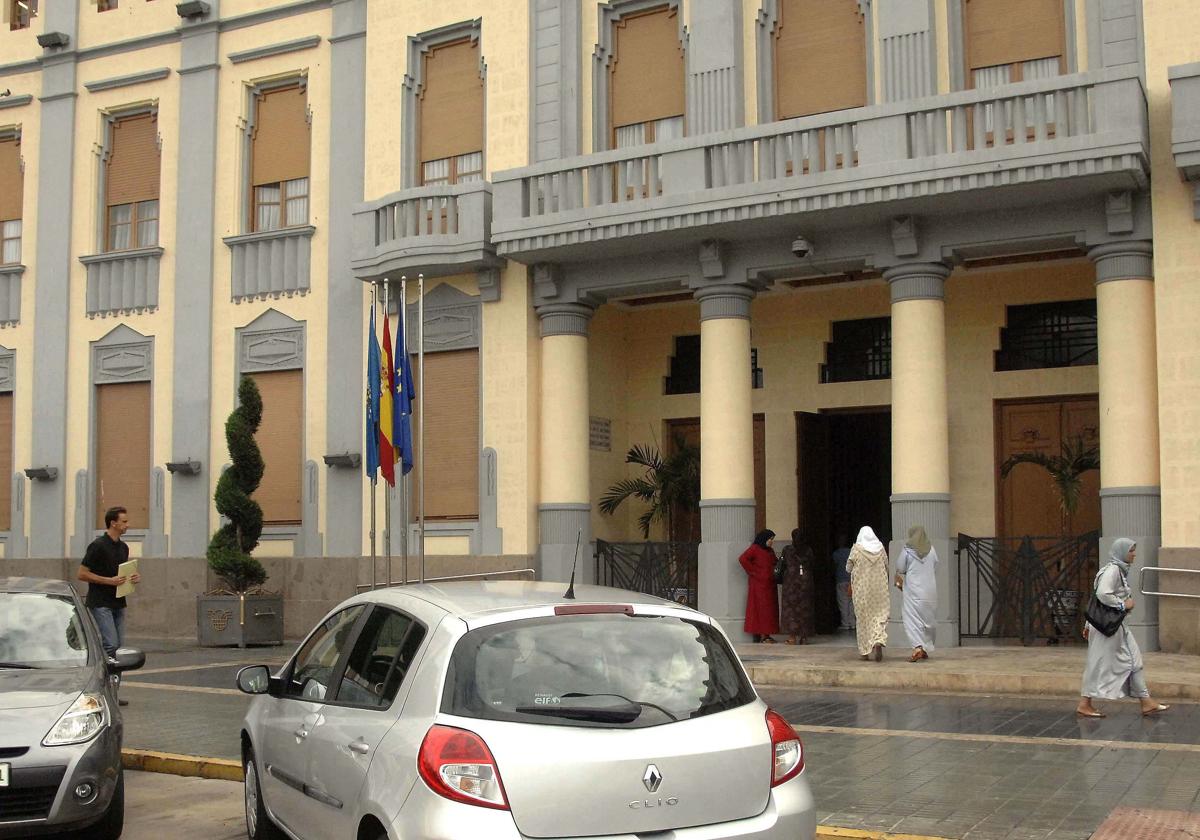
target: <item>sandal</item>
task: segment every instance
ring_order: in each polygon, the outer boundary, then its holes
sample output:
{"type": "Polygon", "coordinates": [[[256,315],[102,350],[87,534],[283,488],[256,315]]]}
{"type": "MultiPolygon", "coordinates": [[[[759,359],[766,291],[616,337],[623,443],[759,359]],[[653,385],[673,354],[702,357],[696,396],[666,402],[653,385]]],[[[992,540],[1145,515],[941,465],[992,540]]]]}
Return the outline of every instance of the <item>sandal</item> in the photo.
{"type": "Polygon", "coordinates": [[[762,643],[772,644],[776,644],[777,642],[772,636],[768,635],[762,639],[762,643]]]}
{"type": "Polygon", "coordinates": [[[1169,709],[1170,705],[1158,703],[1156,707],[1151,709],[1142,711],[1142,716],[1145,717],[1156,715],[1169,709]]]}
{"type": "Polygon", "coordinates": [[[1104,718],[1107,716],[1103,713],[1098,711],[1092,712],[1087,712],[1077,709],[1076,712],[1077,716],[1088,718],[1104,718]]]}
{"type": "Polygon", "coordinates": [[[878,663],[882,662],[883,654],[883,646],[880,644],[876,644],[873,648],[872,652],[874,660],[878,663]]]}
{"type": "Polygon", "coordinates": [[[920,662],[924,658],[923,653],[920,649],[915,649],[909,658],[908,661],[912,663],[920,662]]]}
{"type": "Polygon", "coordinates": [[[789,638],[784,641],[784,644],[789,645],[795,645],[798,643],[794,640],[789,638]]]}

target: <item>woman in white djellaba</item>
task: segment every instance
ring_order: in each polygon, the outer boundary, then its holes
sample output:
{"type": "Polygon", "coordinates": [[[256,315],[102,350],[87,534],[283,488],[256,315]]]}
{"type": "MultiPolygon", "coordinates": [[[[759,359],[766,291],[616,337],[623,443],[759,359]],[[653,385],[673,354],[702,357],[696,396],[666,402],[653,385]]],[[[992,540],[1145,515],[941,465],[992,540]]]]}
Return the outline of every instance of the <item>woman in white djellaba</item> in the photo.
{"type": "MultiPolygon", "coordinates": [[[[1143,716],[1149,716],[1166,711],[1169,707],[1154,700],[1151,696],[1145,680],[1142,655],[1133,634],[1124,620],[1112,636],[1106,636],[1085,622],[1084,635],[1088,642],[1087,661],[1082,682],[1081,698],[1076,711],[1079,716],[1094,718],[1106,717],[1093,704],[1094,699],[1119,699],[1133,696],[1139,699],[1143,716]]],[[[1128,578],[1129,569],[1136,560],[1136,543],[1128,538],[1118,538],[1112,545],[1108,560],[1095,577],[1094,592],[1100,602],[1128,613],[1135,609],[1128,578]]]]}
{"type": "Polygon", "coordinates": [[[916,663],[929,658],[929,654],[935,650],[937,591],[935,571],[938,557],[922,525],[914,525],[909,530],[905,547],[896,563],[895,585],[903,591],[902,616],[906,634],[913,651],[908,661],[916,663]]]}

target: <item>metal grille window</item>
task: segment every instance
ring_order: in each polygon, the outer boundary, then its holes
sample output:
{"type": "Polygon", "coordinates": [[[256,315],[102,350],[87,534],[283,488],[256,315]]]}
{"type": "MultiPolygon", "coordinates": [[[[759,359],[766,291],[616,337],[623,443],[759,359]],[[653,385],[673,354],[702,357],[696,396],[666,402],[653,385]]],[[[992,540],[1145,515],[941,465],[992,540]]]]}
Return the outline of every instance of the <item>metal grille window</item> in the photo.
{"type": "Polygon", "coordinates": [[[1097,311],[1095,299],[1007,307],[1006,326],[1001,329],[1000,349],[995,353],[995,371],[1008,371],[1088,365],[1096,365],[1098,361],[1097,311]]]}
{"type": "Polygon", "coordinates": [[[832,340],[826,344],[826,362],[821,365],[820,378],[821,383],[829,383],[886,379],[890,378],[891,346],[891,325],[889,317],[832,322],[832,340]]]}
{"type": "MultiPolygon", "coordinates": [[[[699,335],[685,335],[675,337],[675,351],[670,360],[670,374],[665,378],[664,391],[665,395],[694,394],[700,393],[701,343],[699,335]]],[[[763,372],[758,363],[758,348],[751,348],[750,368],[752,388],[759,389],[763,388],[763,372]]]]}

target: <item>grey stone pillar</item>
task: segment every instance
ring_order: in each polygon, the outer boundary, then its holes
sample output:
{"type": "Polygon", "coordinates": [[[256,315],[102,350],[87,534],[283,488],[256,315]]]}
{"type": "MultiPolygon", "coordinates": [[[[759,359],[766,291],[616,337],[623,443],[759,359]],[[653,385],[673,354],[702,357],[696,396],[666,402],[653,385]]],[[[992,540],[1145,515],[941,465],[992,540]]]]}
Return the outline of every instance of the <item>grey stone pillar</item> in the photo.
{"type": "Polygon", "coordinates": [[[181,26],[180,107],[180,159],[186,163],[179,167],[177,182],[177,228],[181,233],[175,245],[175,291],[172,376],[173,402],[171,461],[200,461],[200,474],[171,473],[170,550],[177,557],[203,557],[210,534],[212,510],[211,394],[212,316],[215,222],[216,135],[219,63],[218,3],[213,3],[208,14],[194,22],[186,19],[181,26]]]}
{"type": "MultiPolygon", "coordinates": [[[[65,33],[70,41],[65,48],[46,48],[43,54],[39,143],[39,177],[37,185],[37,275],[34,287],[35,330],[33,337],[33,410],[32,463],[27,466],[58,468],[58,480],[31,482],[29,496],[30,518],[29,556],[33,558],[64,557],[66,522],[65,518],[67,397],[67,370],[71,356],[68,331],[70,275],[73,251],[71,233],[76,105],[76,37],[80,3],[43,3],[43,31],[65,33]]],[[[74,413],[87,417],[86,405],[74,413]]]]}
{"type": "Polygon", "coordinates": [[[727,130],[742,126],[745,120],[743,82],[742,4],[735,2],[695,3],[691,9],[687,56],[687,115],[689,136],[727,130]]]}
{"type": "MultiPolygon", "coordinates": [[[[950,527],[949,475],[899,474],[894,470],[892,480],[894,491],[890,498],[892,539],[888,548],[890,561],[889,578],[894,578],[895,562],[904,549],[909,526],[923,525],[939,559],[936,572],[938,600],[936,615],[936,647],[955,647],[959,645],[958,604],[959,591],[958,570],[950,527]]],[[[920,378],[896,377],[898,362],[910,361],[921,368],[934,366],[945,373],[945,345],[942,339],[940,366],[936,348],[913,348],[906,345],[907,330],[896,333],[897,306],[909,301],[944,301],[944,284],[950,272],[945,265],[916,263],[889,268],[884,275],[889,284],[893,316],[893,449],[913,446],[911,425],[897,425],[897,405],[913,398],[901,389],[916,387],[916,399],[924,399],[927,383],[920,378]]],[[[926,442],[938,456],[929,459],[931,472],[936,460],[948,465],[947,406],[942,383],[942,405],[923,404],[920,408],[935,417],[939,411],[944,421],[935,425],[926,442]]],[[[889,645],[898,651],[908,646],[901,615],[902,592],[891,585],[891,619],[889,625],[889,645]]],[[[929,323],[924,331],[928,335],[944,334],[944,322],[929,323]]],[[[944,319],[944,310],[937,313],[925,313],[928,317],[944,319]]]]}
{"type": "MultiPolygon", "coordinates": [[[[327,384],[326,453],[363,452],[363,416],[361,410],[347,410],[348,406],[362,407],[362,388],[364,311],[362,285],[350,272],[353,205],[362,201],[364,180],[366,0],[335,0],[332,6],[334,31],[331,39],[330,179],[326,380],[327,384]]],[[[360,470],[325,468],[326,490],[325,548],[330,556],[360,556],[362,552],[363,482],[360,470]]]]}

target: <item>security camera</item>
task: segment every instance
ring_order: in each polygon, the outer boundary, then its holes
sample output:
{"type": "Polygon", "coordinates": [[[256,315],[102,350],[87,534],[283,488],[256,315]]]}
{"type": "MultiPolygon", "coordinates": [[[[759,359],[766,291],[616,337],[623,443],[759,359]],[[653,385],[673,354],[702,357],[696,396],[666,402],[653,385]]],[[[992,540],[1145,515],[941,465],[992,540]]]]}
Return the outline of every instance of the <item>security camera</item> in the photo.
{"type": "Polygon", "coordinates": [[[813,248],[810,242],[802,236],[798,236],[793,242],[791,246],[792,253],[798,258],[804,258],[812,254],[813,248]]]}

